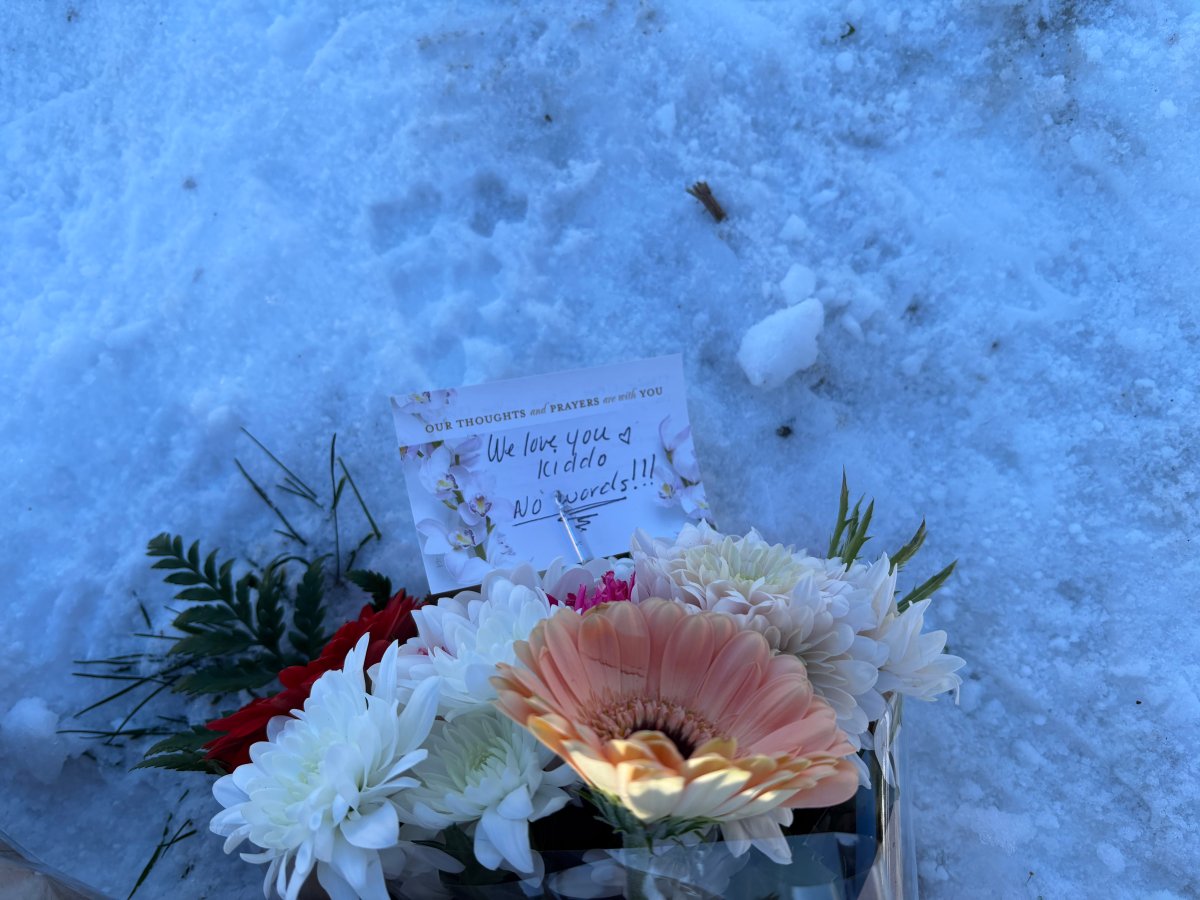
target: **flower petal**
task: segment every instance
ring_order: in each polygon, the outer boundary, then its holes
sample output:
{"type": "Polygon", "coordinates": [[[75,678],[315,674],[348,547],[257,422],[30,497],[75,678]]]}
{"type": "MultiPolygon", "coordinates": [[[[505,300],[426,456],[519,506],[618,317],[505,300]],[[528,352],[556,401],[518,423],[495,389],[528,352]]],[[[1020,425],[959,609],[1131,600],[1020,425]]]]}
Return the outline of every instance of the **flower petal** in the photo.
{"type": "Polygon", "coordinates": [[[398,844],[399,822],[395,808],[391,803],[385,802],[365,815],[351,815],[342,823],[341,832],[349,843],[359,848],[383,850],[398,844]]]}

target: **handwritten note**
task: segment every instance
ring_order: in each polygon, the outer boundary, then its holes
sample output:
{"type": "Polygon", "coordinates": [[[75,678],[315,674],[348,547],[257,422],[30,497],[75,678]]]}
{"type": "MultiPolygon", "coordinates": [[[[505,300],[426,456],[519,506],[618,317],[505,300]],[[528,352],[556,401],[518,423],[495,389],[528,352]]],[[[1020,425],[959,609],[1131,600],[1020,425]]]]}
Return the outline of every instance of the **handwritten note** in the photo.
{"type": "Polygon", "coordinates": [[[555,557],[575,558],[575,547],[560,517],[560,504],[566,507],[578,547],[588,557],[626,552],[632,532],[640,526],[653,534],[673,534],[686,522],[709,517],[687,415],[681,356],[665,357],[460,388],[393,396],[391,400],[403,467],[432,592],[476,585],[489,570],[530,561],[542,569],[555,557]]]}

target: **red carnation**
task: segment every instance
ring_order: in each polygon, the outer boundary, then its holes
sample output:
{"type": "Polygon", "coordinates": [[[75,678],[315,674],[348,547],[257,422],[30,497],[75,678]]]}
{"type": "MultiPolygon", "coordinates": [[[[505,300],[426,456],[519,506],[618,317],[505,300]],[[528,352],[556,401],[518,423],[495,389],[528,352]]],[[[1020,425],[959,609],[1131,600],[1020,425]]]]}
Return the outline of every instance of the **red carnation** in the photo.
{"type": "Polygon", "coordinates": [[[207,723],[206,728],[224,734],[205,745],[207,759],[218,761],[229,771],[250,761],[249,750],[254,743],[266,740],[267,724],[275,716],[290,716],[294,710],[302,708],[316,680],[325,672],[342,668],[347,655],[364,634],[371,634],[365,661],[367,667],[379,662],[390,645],[396,641],[404,642],[417,634],[411,613],[419,602],[401,590],[379,612],[369,605],[364,606],[358,618],[342,625],[315,659],[303,666],[288,667],[279,673],[282,690],[270,697],[256,699],[231,715],[207,723]]]}

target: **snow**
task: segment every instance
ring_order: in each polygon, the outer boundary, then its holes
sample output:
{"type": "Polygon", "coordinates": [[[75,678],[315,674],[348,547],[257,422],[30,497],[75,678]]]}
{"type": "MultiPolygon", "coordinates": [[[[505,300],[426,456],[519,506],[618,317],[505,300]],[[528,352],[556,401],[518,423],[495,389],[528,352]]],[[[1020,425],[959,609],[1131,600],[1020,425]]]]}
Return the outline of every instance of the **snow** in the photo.
{"type": "MultiPolygon", "coordinates": [[[[271,518],[232,463],[270,479],[270,465],[239,429],[245,425],[307,480],[322,485],[332,433],[387,538],[362,561],[420,589],[415,536],[393,450],[386,394],[675,352],[684,353],[695,439],[718,524],[820,549],[826,540],[842,471],[876,502],[874,550],[895,550],[924,515],[931,533],[914,579],[955,558],[960,568],[928,614],[968,663],[961,706],[910,704],[906,712],[921,887],[925,897],[1196,896],[1198,761],[1187,740],[1200,728],[1200,630],[1195,613],[1200,486],[1197,133],[1194,112],[1200,21],[1193,4],[1098,0],[903,0],[895,4],[801,2],[481,5],[320,2],[29,4],[7,19],[0,57],[0,382],[5,388],[0,628],[10,661],[0,674],[0,824],[45,861],[113,895],[126,896],[161,836],[168,809],[201,825],[216,811],[202,777],[127,770],[139,754],[54,731],[116,726],[123,709],[72,717],[100,694],[71,661],[140,650],[141,604],[162,628],[168,596],[146,565],[144,542],[164,528],[255,560],[283,550],[271,518]],[[738,363],[742,337],[787,308],[779,281],[797,263],[821,274],[812,299],[825,310],[819,357],[766,387],[784,368],[757,356],[765,384],[755,387],[738,363]],[[730,216],[717,225],[684,188],[703,178],[730,216]]],[[[172,848],[138,896],[260,897],[260,875],[203,833],[172,848]]],[[[319,528],[316,515],[288,505],[299,527],[319,528]]],[[[154,712],[203,717],[199,703],[154,712]]],[[[347,592],[334,598],[347,616],[359,601],[347,592]]]]}
{"type": "Polygon", "coordinates": [[[812,366],[818,358],[817,339],[824,324],[824,309],[820,300],[810,299],[796,305],[775,311],[749,328],[743,337],[737,355],[737,360],[751,384],[773,388],[782,384],[795,373],[812,366]]]}
{"type": "Polygon", "coordinates": [[[52,784],[58,779],[68,754],[66,738],[58,734],[60,723],[59,718],[40,697],[28,696],[18,700],[0,720],[0,747],[4,748],[5,756],[26,774],[43,784],[52,784]]]}
{"type": "Polygon", "coordinates": [[[798,263],[792,265],[779,285],[787,305],[793,306],[812,296],[816,286],[816,277],[812,270],[806,266],[798,263]]]}

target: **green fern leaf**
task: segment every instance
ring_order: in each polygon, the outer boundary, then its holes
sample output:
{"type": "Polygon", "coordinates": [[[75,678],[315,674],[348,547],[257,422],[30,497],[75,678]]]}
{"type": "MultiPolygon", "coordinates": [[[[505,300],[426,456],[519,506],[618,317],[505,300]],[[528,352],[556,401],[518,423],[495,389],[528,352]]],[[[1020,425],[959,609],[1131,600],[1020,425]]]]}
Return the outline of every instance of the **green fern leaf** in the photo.
{"type": "Polygon", "coordinates": [[[369,570],[352,570],[347,573],[347,578],[353,583],[372,596],[372,605],[377,611],[383,609],[394,595],[391,580],[380,573],[369,570]]]}
{"type": "Polygon", "coordinates": [[[186,632],[195,633],[195,626],[216,626],[227,625],[235,621],[234,613],[227,608],[216,606],[202,606],[189,608],[180,613],[172,622],[173,627],[186,632]]]}
{"type": "Polygon", "coordinates": [[[146,757],[177,751],[192,751],[199,750],[203,745],[212,741],[217,737],[218,733],[203,726],[192,726],[189,731],[174,734],[152,745],[145,753],[146,757]]]}
{"type": "Polygon", "coordinates": [[[277,670],[255,661],[243,661],[235,664],[221,663],[203,668],[182,677],[174,684],[174,691],[191,695],[233,693],[239,691],[253,691],[274,681],[277,676],[277,670]]]}
{"type": "Polygon", "coordinates": [[[151,768],[158,768],[179,771],[193,771],[219,775],[225,774],[224,768],[217,762],[205,759],[203,754],[194,751],[165,754],[161,754],[141,761],[134,765],[132,769],[151,768]]]}
{"type": "Polygon", "coordinates": [[[307,661],[315,658],[328,640],[322,629],[325,613],[323,606],[324,584],[322,562],[319,558],[309,565],[297,587],[292,620],[293,630],[289,632],[289,639],[295,651],[307,661]]]}
{"type": "Polygon", "coordinates": [[[226,630],[220,631],[208,631],[188,636],[177,641],[169,651],[169,655],[185,655],[201,659],[217,656],[227,656],[243,652],[252,644],[252,638],[244,634],[226,630]]]}

